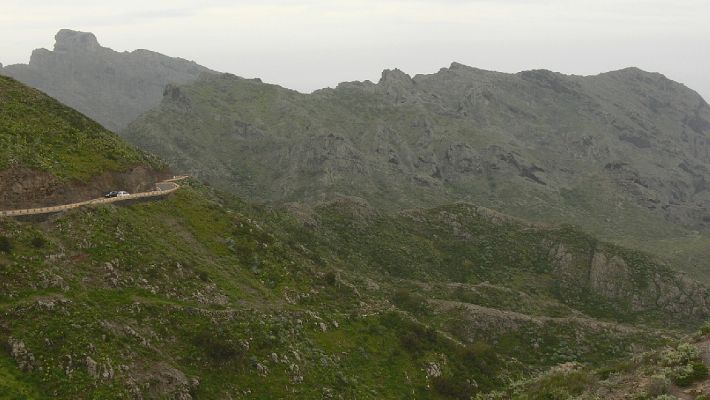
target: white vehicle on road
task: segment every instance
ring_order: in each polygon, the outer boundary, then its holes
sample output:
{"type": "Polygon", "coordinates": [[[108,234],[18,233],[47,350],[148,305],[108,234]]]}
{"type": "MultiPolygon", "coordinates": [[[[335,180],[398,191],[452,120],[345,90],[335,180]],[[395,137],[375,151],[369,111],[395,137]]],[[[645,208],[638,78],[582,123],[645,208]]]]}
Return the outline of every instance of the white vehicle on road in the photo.
{"type": "Polygon", "coordinates": [[[124,191],[112,191],[108,193],[104,196],[104,197],[108,198],[119,197],[129,196],[130,194],[128,192],[124,191]]]}

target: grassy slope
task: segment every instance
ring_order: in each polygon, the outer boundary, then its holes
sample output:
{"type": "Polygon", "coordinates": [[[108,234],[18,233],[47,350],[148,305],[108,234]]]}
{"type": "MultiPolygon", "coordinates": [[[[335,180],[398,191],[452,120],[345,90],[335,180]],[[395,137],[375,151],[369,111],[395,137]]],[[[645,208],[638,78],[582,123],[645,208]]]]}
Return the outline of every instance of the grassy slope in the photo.
{"type": "Polygon", "coordinates": [[[149,163],[143,154],[130,146],[117,136],[107,131],[98,124],[37,90],[29,88],[9,77],[0,76],[0,170],[12,167],[26,167],[49,172],[58,177],[66,179],[86,180],[106,172],[125,171],[134,166],[149,163]]]}
{"type": "MultiPolygon", "coordinates": [[[[458,398],[502,387],[506,382],[565,361],[581,361],[592,367],[664,341],[656,329],[643,324],[659,320],[655,314],[627,315],[619,303],[609,308],[579,308],[577,303],[555,294],[535,235],[518,226],[487,223],[460,206],[400,216],[362,217],[347,204],[322,208],[317,213],[318,226],[309,228],[285,213],[247,205],[193,183],[164,201],[79,210],[42,223],[0,222],[0,235],[9,239],[12,249],[0,255],[0,341],[21,340],[34,358],[31,372],[22,375],[0,368],[17,391],[32,390],[63,398],[111,398],[137,389],[149,397],[189,392],[203,398],[310,398],[330,395],[348,398],[400,398],[404,396],[458,398]],[[444,211],[474,229],[477,240],[469,247],[451,240],[450,226],[439,221],[444,211]],[[440,378],[428,378],[423,370],[434,363],[444,372],[440,378]],[[470,305],[501,312],[494,316],[465,311],[470,305]],[[185,385],[168,379],[174,368],[185,373],[185,385]],[[97,363],[98,379],[89,375],[87,356],[97,363]],[[455,302],[459,306],[438,310],[438,301],[455,302]],[[615,321],[635,321],[635,329],[618,325],[615,321]],[[605,326],[584,313],[612,322],[605,326]],[[430,282],[430,288],[421,289],[422,281],[430,282]]],[[[574,244],[580,235],[550,230],[549,237],[574,244]]]]}
{"type": "Polygon", "coordinates": [[[243,394],[240,390],[250,390],[252,397],[265,398],[292,396],[311,399],[326,389],[360,398],[364,395],[392,397],[412,385],[419,391],[427,390],[418,365],[429,353],[441,352],[451,354],[451,371],[465,370],[467,361],[455,355],[465,350],[461,345],[428,333],[415,354],[410,354],[397,339],[404,332],[410,332],[418,324],[391,312],[360,318],[357,298],[348,290],[327,283],[313,261],[261,229],[256,221],[241,213],[229,213],[198,191],[186,189],[167,202],[120,208],[109,207],[75,213],[43,225],[3,223],[3,233],[12,232],[13,254],[2,256],[3,294],[0,308],[9,326],[3,326],[3,336],[21,338],[39,360],[44,372],[34,374],[45,391],[63,397],[108,398],[127,391],[125,381],[130,374],[144,375],[160,361],[175,365],[189,375],[200,376],[199,394],[209,398],[243,394]],[[110,365],[121,384],[109,379],[94,388],[85,363],[87,354],[102,365],[110,365]],[[268,378],[260,378],[255,369],[257,362],[270,368],[268,378]],[[271,361],[271,352],[293,361],[281,365],[271,361]],[[47,241],[40,249],[28,243],[38,236],[47,241]],[[321,321],[331,330],[336,322],[341,330],[322,333],[321,321]],[[294,305],[285,300],[287,295],[304,297],[294,305]],[[222,305],[221,294],[227,295],[227,303],[222,305]],[[106,262],[112,263],[112,272],[107,272],[106,262]],[[303,384],[291,384],[302,376],[303,384]]]}
{"type": "Polygon", "coordinates": [[[46,398],[36,389],[37,382],[30,381],[28,377],[23,375],[11,359],[4,354],[0,356],[0,399],[5,400],[36,399],[46,398]]]}

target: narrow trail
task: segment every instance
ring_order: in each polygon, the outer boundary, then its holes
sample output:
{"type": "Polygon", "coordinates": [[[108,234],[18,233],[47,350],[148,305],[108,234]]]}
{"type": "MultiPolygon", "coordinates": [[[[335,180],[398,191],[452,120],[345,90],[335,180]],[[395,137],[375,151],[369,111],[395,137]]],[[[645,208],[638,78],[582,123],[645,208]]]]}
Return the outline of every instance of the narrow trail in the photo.
{"type": "Polygon", "coordinates": [[[148,192],[143,192],[120,197],[91,199],[86,201],[47,207],[43,207],[27,209],[0,211],[0,217],[8,217],[29,215],[48,214],[91,205],[112,203],[138,199],[164,196],[175,191],[181,187],[176,182],[187,178],[189,176],[177,176],[170,179],[156,183],[156,190],[148,192]]]}

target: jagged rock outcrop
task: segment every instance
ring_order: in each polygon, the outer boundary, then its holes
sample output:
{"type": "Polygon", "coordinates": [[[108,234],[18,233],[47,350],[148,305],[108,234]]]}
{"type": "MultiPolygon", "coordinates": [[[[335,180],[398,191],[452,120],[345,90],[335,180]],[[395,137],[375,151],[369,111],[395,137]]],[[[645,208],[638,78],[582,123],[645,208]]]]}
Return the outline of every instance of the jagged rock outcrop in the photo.
{"type": "Polygon", "coordinates": [[[553,264],[554,270],[563,297],[578,297],[581,293],[626,305],[631,311],[638,312],[659,310],[681,318],[707,318],[710,314],[710,289],[682,274],[657,264],[652,270],[646,266],[655,264],[645,256],[638,255],[633,267],[622,255],[616,254],[610,249],[592,247],[585,253],[571,251],[563,244],[555,244],[550,251],[550,258],[553,264]]]}
{"type": "MultiPolygon", "coordinates": [[[[464,200],[532,220],[572,223],[609,238],[638,243],[644,248],[665,256],[671,252],[648,241],[646,237],[676,238],[695,230],[710,231],[710,106],[694,91],[661,75],[632,68],[591,76],[570,76],[543,70],[509,74],[486,71],[455,63],[433,74],[410,76],[399,70],[385,70],[379,82],[348,82],[307,95],[232,75],[208,76],[166,95],[160,107],[139,119],[122,133],[134,143],[162,156],[178,169],[255,200],[281,202],[301,201],[316,202],[324,194],[339,193],[361,197],[379,207],[391,208],[432,205],[464,200]]],[[[701,264],[710,254],[698,248],[691,254],[678,254],[678,261],[701,264]]]]}
{"type": "Polygon", "coordinates": [[[170,57],[147,50],[136,50],[132,52],[117,52],[100,45],[95,35],[91,33],[62,29],[55,36],[56,41],[53,50],[39,49],[32,52],[29,64],[19,64],[0,67],[0,74],[13,77],[26,84],[42,91],[96,120],[110,130],[118,131],[147,110],[158,105],[162,97],[164,87],[168,84],[182,84],[192,82],[202,73],[210,73],[210,70],[191,61],[170,57]]]}

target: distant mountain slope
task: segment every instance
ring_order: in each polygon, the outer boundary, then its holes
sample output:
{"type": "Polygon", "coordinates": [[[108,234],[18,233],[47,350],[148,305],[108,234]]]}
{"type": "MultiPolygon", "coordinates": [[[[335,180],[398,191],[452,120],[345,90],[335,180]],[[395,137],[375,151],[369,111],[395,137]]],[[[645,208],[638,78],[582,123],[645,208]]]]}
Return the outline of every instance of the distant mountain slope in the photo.
{"type": "Polygon", "coordinates": [[[105,191],[119,188],[132,191],[151,187],[159,177],[165,174],[165,167],[129,145],[115,134],[105,130],[102,126],[35,89],[30,88],[11,78],[0,76],[0,208],[5,209],[59,204],[73,200],[85,200],[99,195],[105,191]]]}
{"type": "Polygon", "coordinates": [[[161,105],[129,126],[123,133],[132,142],[165,158],[176,168],[253,199],[281,202],[304,200],[313,201],[335,192],[362,197],[375,205],[390,208],[417,205],[434,205],[463,199],[528,218],[577,224],[592,232],[667,255],[683,246],[680,257],[700,263],[699,249],[708,249],[706,238],[694,249],[687,249],[692,230],[706,231],[710,225],[710,107],[697,93],[660,75],[633,68],[588,77],[568,76],[543,70],[509,74],[484,71],[455,63],[434,74],[411,77],[398,70],[385,71],[379,83],[353,82],[307,94],[229,75],[206,76],[192,84],[167,89],[161,105]],[[676,238],[685,238],[679,248],[676,238]]]}
{"type": "Polygon", "coordinates": [[[0,69],[0,74],[11,76],[28,85],[39,89],[96,120],[109,129],[118,131],[145,111],[159,104],[165,85],[169,83],[185,83],[193,81],[202,73],[212,71],[193,62],[178,58],[174,58],[146,50],[138,50],[131,52],[118,52],[100,46],[94,34],[63,29],[57,33],[54,50],[40,49],[33,51],[29,64],[10,65],[0,69]]]}

